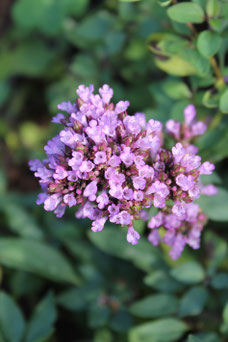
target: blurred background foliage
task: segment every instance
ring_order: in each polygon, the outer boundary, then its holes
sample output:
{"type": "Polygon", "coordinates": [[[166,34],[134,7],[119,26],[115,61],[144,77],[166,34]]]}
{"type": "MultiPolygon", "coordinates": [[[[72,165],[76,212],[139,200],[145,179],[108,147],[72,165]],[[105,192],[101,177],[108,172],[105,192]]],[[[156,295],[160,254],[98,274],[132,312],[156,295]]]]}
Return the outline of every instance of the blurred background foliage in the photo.
{"type": "MultiPolygon", "coordinates": [[[[109,0],[104,1],[86,0],[0,0],[0,145],[1,149],[0,174],[0,274],[1,281],[0,302],[0,342],[170,342],[174,341],[195,342],[224,342],[228,340],[228,256],[227,251],[228,189],[228,118],[228,65],[228,4],[226,0],[194,0],[190,1],[158,0],[127,1],[109,0]],[[186,250],[178,261],[174,262],[169,259],[166,248],[156,249],[143,238],[137,246],[127,245],[124,228],[114,229],[111,225],[99,233],[90,233],[89,222],[75,219],[73,210],[69,210],[65,218],[59,220],[34,204],[39,186],[28,170],[27,161],[33,157],[44,158],[43,144],[56,133],[56,126],[50,123],[50,119],[57,111],[56,105],[63,101],[75,99],[75,90],[78,85],[92,83],[97,87],[107,82],[115,89],[115,101],[130,99],[132,114],[136,111],[146,112],[148,118],[155,118],[163,122],[170,118],[182,120],[184,107],[191,102],[196,105],[199,117],[208,123],[209,131],[196,142],[203,158],[216,163],[216,174],[206,178],[205,182],[218,184],[220,191],[216,197],[202,198],[200,203],[210,220],[203,234],[202,246],[199,251],[186,250]]],[[[139,221],[135,227],[142,233],[145,228],[139,221]]]]}

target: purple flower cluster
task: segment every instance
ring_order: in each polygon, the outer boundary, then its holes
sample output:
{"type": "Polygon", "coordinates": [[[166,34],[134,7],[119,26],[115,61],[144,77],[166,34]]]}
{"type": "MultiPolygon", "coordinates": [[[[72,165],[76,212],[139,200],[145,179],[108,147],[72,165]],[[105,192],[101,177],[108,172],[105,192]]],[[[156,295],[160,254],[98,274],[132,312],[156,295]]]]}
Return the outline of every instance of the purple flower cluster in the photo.
{"type": "Polygon", "coordinates": [[[206,128],[205,124],[195,120],[196,113],[194,106],[190,105],[185,109],[185,121],[183,125],[172,120],[168,121],[166,126],[169,134],[178,141],[171,151],[163,148],[163,135],[162,124],[158,121],[152,119],[147,122],[143,113],[137,113],[133,116],[127,115],[128,101],[121,101],[116,104],[110,103],[114,91],[107,85],[99,89],[99,94],[94,94],[93,86],[86,87],[82,85],[77,89],[78,98],[76,103],[65,102],[57,107],[62,111],[68,112],[67,116],[60,113],[53,118],[52,122],[64,125],[60,133],[47,143],[45,150],[47,157],[44,161],[34,160],[29,162],[30,168],[40,180],[42,192],[38,197],[37,204],[44,203],[44,209],[48,211],[54,211],[57,217],[62,217],[67,206],[71,207],[77,206],[76,218],[86,217],[92,220],[92,231],[97,232],[102,230],[107,220],[113,223],[128,226],[127,241],[133,245],[137,244],[140,236],[133,226],[133,220],[148,220],[148,215],[145,209],[153,206],[158,208],[158,212],[150,221],[148,226],[151,230],[148,240],[156,246],[161,240],[171,246],[170,256],[174,259],[178,258],[186,244],[194,248],[199,248],[201,231],[207,219],[197,204],[192,202],[202,194],[213,195],[217,190],[212,184],[204,188],[200,182],[200,174],[211,174],[215,166],[208,162],[202,163],[195,146],[189,143],[198,135],[203,134],[206,128]],[[163,236],[158,230],[161,226],[165,228],[163,236]]]}

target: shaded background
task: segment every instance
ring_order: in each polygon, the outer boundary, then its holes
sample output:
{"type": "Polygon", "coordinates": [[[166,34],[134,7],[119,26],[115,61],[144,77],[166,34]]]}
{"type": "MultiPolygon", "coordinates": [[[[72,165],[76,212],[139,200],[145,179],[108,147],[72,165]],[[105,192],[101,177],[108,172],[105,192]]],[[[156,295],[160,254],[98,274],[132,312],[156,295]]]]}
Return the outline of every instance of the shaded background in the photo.
{"type": "MultiPolygon", "coordinates": [[[[172,22],[167,15],[166,8],[159,5],[159,1],[149,0],[131,3],[114,0],[100,1],[78,0],[1,0],[0,7],[0,229],[0,271],[1,277],[0,308],[0,342],[72,342],[77,341],[114,342],[154,342],[191,341],[214,342],[227,341],[228,321],[228,277],[227,234],[228,208],[227,177],[228,135],[227,116],[214,105],[205,100],[205,92],[217,96],[216,80],[207,58],[200,56],[180,55],[185,61],[189,60],[196,71],[191,76],[178,70],[179,77],[168,74],[179,64],[174,61],[167,73],[159,69],[155,57],[148,47],[152,34],[170,32],[190,41],[191,31],[187,25],[172,22]],[[143,238],[137,247],[129,246],[125,240],[125,232],[108,227],[100,234],[90,234],[88,222],[74,219],[74,210],[69,210],[64,218],[59,220],[34,204],[39,190],[38,182],[29,171],[27,164],[30,158],[44,158],[43,147],[47,140],[57,133],[58,127],[50,122],[52,116],[57,113],[57,104],[67,100],[75,100],[77,85],[94,83],[96,89],[106,82],[114,88],[114,101],[129,100],[131,113],[136,111],[145,112],[148,118],[155,118],[164,123],[170,118],[182,120],[184,107],[191,102],[196,105],[199,117],[208,123],[210,130],[198,143],[202,157],[216,163],[216,174],[205,181],[215,182],[221,189],[217,198],[202,198],[201,204],[211,219],[203,235],[202,248],[198,251],[186,250],[177,262],[170,261],[166,247],[154,248],[143,238]]],[[[215,18],[222,21],[222,28],[217,31],[223,42],[216,56],[223,78],[228,74],[227,62],[228,33],[227,29],[228,11],[225,7],[215,18]]],[[[197,34],[208,28],[209,22],[196,25],[197,34]]],[[[207,1],[194,1],[206,9],[207,1]]],[[[142,233],[145,227],[139,222],[136,228],[142,233]]],[[[176,56],[176,50],[169,50],[163,43],[163,47],[176,56]]]]}

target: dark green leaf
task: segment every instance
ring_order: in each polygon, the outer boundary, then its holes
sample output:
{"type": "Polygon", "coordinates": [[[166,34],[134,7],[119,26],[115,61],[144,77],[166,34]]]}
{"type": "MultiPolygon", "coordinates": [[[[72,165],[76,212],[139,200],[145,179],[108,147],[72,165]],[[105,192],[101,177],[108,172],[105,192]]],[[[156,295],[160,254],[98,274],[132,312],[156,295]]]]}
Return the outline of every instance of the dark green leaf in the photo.
{"type": "Polygon", "coordinates": [[[102,305],[96,304],[95,304],[90,307],[88,321],[90,327],[92,328],[96,328],[101,327],[106,325],[110,317],[111,313],[111,311],[110,307],[102,305]]]}
{"type": "Polygon", "coordinates": [[[76,0],[78,1],[72,0],[65,0],[63,3],[63,5],[65,9],[66,13],[67,13],[76,17],[81,17],[86,11],[89,4],[90,0],[76,0]]]}
{"type": "Polygon", "coordinates": [[[43,233],[40,228],[35,221],[33,217],[27,212],[24,209],[21,205],[15,202],[14,202],[9,198],[10,199],[5,198],[5,200],[3,203],[3,209],[7,219],[7,221],[11,230],[19,235],[36,239],[42,239],[43,235],[43,233]]]}
{"type": "Polygon", "coordinates": [[[206,232],[204,236],[205,242],[205,246],[207,251],[210,256],[208,260],[208,273],[213,275],[217,267],[223,262],[227,255],[227,249],[228,251],[227,244],[227,240],[223,239],[214,233],[210,231],[206,232]]]}
{"type": "Polygon", "coordinates": [[[193,335],[189,335],[187,341],[188,342],[201,342],[199,338],[197,336],[193,335]]]}
{"type": "Polygon", "coordinates": [[[202,209],[209,218],[216,221],[227,221],[228,219],[227,202],[228,204],[228,191],[225,190],[221,188],[218,188],[218,194],[214,196],[208,196],[202,195],[197,201],[202,209]]]}
{"type": "Polygon", "coordinates": [[[183,286],[182,284],[171,277],[166,272],[162,271],[155,271],[145,277],[144,280],[145,284],[159,291],[164,292],[175,292],[183,288],[183,286]]]}
{"type": "MultiPolygon", "coordinates": [[[[37,29],[47,34],[56,34],[60,29],[63,23],[65,13],[65,9],[62,5],[60,1],[57,0],[53,1],[41,0],[38,2],[33,3],[28,0],[19,0],[14,4],[12,12],[13,18],[16,24],[26,30],[30,30],[37,29]]],[[[67,3],[68,1],[64,1],[67,3]]]]}
{"type": "Polygon", "coordinates": [[[121,52],[123,48],[125,40],[126,40],[126,35],[124,32],[118,31],[112,31],[106,35],[105,38],[105,46],[107,50],[108,55],[113,55],[121,52]]]}
{"type": "Polygon", "coordinates": [[[214,171],[212,174],[208,175],[202,175],[201,174],[200,179],[202,183],[203,184],[205,185],[210,184],[221,184],[222,181],[219,175],[214,171]]]}
{"type": "Polygon", "coordinates": [[[0,82],[0,106],[4,105],[5,103],[8,99],[10,95],[11,90],[10,87],[9,83],[7,82],[0,82]]]}
{"type": "Polygon", "coordinates": [[[53,58],[55,53],[54,49],[49,49],[43,41],[37,40],[25,42],[13,49],[5,50],[2,52],[0,52],[0,80],[11,76],[16,73],[23,75],[32,76],[36,76],[43,72],[49,64],[53,58]]]}
{"type": "Polygon", "coordinates": [[[37,306],[28,324],[26,335],[25,342],[31,342],[44,341],[50,336],[54,329],[54,321],[55,323],[57,317],[55,305],[54,297],[52,293],[50,293],[46,296],[45,296],[37,306]]]}
{"type": "Polygon", "coordinates": [[[83,39],[87,41],[92,41],[93,45],[95,41],[98,41],[103,40],[105,36],[114,23],[114,18],[110,13],[106,12],[97,12],[96,14],[89,16],[85,17],[85,18],[76,29],[75,34],[81,38],[79,39],[83,39]]]}
{"type": "Polygon", "coordinates": [[[43,283],[43,280],[39,277],[27,272],[19,271],[14,271],[10,279],[10,288],[11,292],[14,297],[19,298],[23,296],[27,296],[33,295],[39,292],[42,287],[43,283]]]}
{"type": "Polygon", "coordinates": [[[22,314],[20,310],[12,299],[9,295],[2,291],[1,290],[0,297],[0,332],[3,336],[4,337],[4,341],[9,342],[17,342],[21,341],[24,332],[25,326],[25,322],[22,314]]]}
{"type": "Polygon", "coordinates": [[[198,315],[202,312],[207,300],[208,296],[208,292],[205,288],[198,286],[199,287],[194,287],[189,290],[183,297],[180,304],[179,314],[181,317],[188,316],[193,316],[198,315]]]}
{"type": "Polygon", "coordinates": [[[201,342],[221,342],[221,341],[217,334],[213,332],[209,332],[207,333],[199,333],[195,335],[194,336],[198,338],[200,341],[201,342]]]}
{"type": "Polygon", "coordinates": [[[118,332],[128,332],[133,323],[131,315],[126,311],[120,309],[117,313],[114,314],[110,322],[110,327],[114,330],[118,332]]]}
{"type": "Polygon", "coordinates": [[[110,330],[106,328],[100,328],[96,330],[93,342],[111,342],[113,341],[112,336],[112,334],[110,330]]]}
{"type": "Polygon", "coordinates": [[[132,261],[136,265],[140,268],[144,270],[151,270],[152,266],[158,263],[161,263],[161,257],[158,250],[154,247],[147,241],[142,237],[137,245],[133,246],[126,241],[126,227],[122,228],[121,227],[107,226],[103,231],[96,233],[90,231],[89,236],[90,240],[99,248],[103,251],[111,255],[115,256],[132,261]]]}
{"type": "Polygon", "coordinates": [[[146,318],[153,318],[170,315],[176,312],[178,306],[178,302],[177,298],[171,295],[165,294],[154,294],[156,295],[151,295],[144,298],[134,303],[130,306],[130,312],[136,316],[146,318]]]}
{"type": "Polygon", "coordinates": [[[175,279],[180,281],[184,283],[190,284],[194,284],[202,281],[203,280],[205,275],[202,267],[199,263],[195,262],[191,261],[193,262],[187,262],[176,267],[171,270],[171,274],[175,279]]]}
{"type": "Polygon", "coordinates": [[[215,274],[211,281],[211,285],[216,289],[220,290],[221,289],[228,289],[228,273],[218,273],[216,274],[215,274]]]}
{"type": "Polygon", "coordinates": [[[129,342],[172,342],[176,341],[188,330],[188,326],[180,320],[172,318],[165,318],[167,319],[162,319],[149,322],[139,325],[130,330],[129,335],[129,342]]]}
{"type": "MultiPolygon", "coordinates": [[[[1,169],[0,170],[0,194],[1,196],[4,195],[5,191],[6,193],[7,180],[5,172],[1,169]]],[[[2,201],[3,203],[5,202],[3,201],[2,201]]],[[[5,196],[4,197],[5,199],[5,196]]]]}
{"type": "Polygon", "coordinates": [[[32,272],[55,281],[74,283],[75,284],[79,282],[78,278],[75,273],[71,266],[62,254],[57,250],[43,243],[32,241],[34,240],[28,240],[16,238],[0,238],[0,263],[5,266],[26,271],[32,272]]]}
{"type": "Polygon", "coordinates": [[[99,292],[91,288],[88,288],[84,287],[82,288],[74,288],[67,290],[59,295],[57,300],[59,304],[68,310],[75,311],[81,311],[87,308],[88,304],[88,300],[90,296],[91,298],[93,291],[95,294],[95,296],[99,295],[99,292]]]}

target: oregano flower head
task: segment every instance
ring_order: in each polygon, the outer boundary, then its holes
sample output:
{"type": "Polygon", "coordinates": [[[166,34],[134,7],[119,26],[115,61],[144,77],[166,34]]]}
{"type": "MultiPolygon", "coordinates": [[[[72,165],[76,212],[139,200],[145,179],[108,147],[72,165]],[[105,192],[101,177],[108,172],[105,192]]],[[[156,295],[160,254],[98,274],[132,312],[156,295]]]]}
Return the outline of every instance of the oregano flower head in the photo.
{"type": "Polygon", "coordinates": [[[57,217],[62,217],[67,207],[77,207],[76,218],[86,217],[93,221],[91,228],[95,233],[101,231],[107,221],[120,225],[128,227],[127,236],[127,241],[132,244],[137,244],[140,236],[133,226],[133,221],[139,219],[148,220],[148,215],[146,210],[153,206],[157,208],[158,212],[149,222],[148,226],[151,230],[147,239],[156,246],[161,240],[171,246],[170,255],[175,259],[179,257],[186,244],[194,248],[199,248],[201,231],[207,220],[200,208],[194,201],[203,193],[209,195],[215,194],[217,190],[212,184],[204,188],[200,182],[200,174],[211,174],[215,166],[209,162],[202,163],[196,147],[191,144],[192,139],[206,131],[206,125],[202,122],[196,121],[196,113],[194,105],[189,105],[185,110],[185,121],[183,125],[170,119],[166,125],[167,132],[178,142],[170,151],[164,147],[163,138],[164,134],[162,124],[158,121],[151,119],[147,122],[144,114],[140,113],[130,116],[127,112],[129,105],[129,101],[121,101],[116,104],[110,102],[114,92],[107,84],[99,89],[99,94],[94,94],[94,89],[91,84],[88,88],[82,85],[77,88],[78,98],[75,103],[65,102],[57,107],[66,114],[59,113],[51,121],[64,126],[57,136],[50,140],[44,148],[48,158],[42,161],[34,160],[29,162],[30,168],[40,180],[42,192],[38,197],[37,204],[44,204],[44,209],[48,211],[54,211],[57,217]],[[166,229],[162,237],[159,231],[161,225],[166,229]]]}

